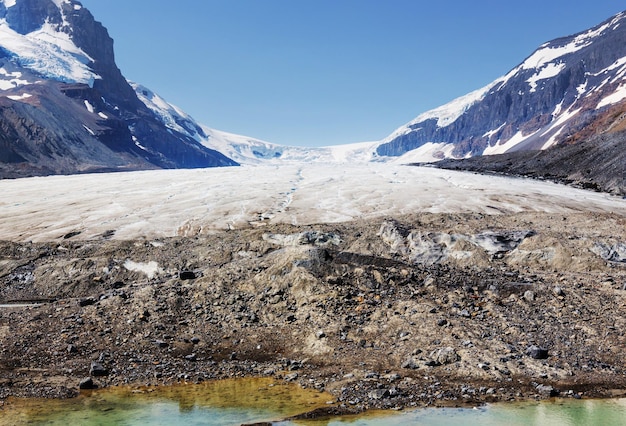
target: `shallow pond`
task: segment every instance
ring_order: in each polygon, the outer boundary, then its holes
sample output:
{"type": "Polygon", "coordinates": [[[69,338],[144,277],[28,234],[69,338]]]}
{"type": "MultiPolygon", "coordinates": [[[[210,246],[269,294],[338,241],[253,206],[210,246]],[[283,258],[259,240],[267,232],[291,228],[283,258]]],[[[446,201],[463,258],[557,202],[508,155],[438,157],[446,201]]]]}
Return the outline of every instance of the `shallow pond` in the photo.
{"type": "MultiPolygon", "coordinates": [[[[213,382],[203,384],[142,389],[118,388],[84,393],[78,398],[64,401],[52,400],[8,400],[0,411],[0,425],[178,425],[236,425],[266,421],[274,421],[325,406],[333,399],[329,394],[302,389],[298,386],[275,382],[271,379],[238,379],[213,382]]],[[[281,426],[304,425],[351,425],[355,426],[386,425],[483,425],[577,425],[624,425],[626,417],[626,399],[602,400],[558,400],[553,401],[490,405],[484,407],[461,409],[426,409],[398,412],[373,412],[358,416],[345,417],[321,421],[275,422],[281,426]]]]}

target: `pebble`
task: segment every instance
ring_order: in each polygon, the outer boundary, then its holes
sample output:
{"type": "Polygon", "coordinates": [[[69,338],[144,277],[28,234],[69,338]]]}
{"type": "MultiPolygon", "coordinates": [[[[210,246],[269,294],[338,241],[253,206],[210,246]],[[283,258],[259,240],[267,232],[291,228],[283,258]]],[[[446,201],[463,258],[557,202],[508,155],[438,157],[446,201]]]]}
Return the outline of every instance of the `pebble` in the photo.
{"type": "Polygon", "coordinates": [[[526,301],[529,302],[533,302],[535,299],[535,293],[529,290],[525,292],[523,296],[526,301]]]}
{"type": "Polygon", "coordinates": [[[458,361],[460,358],[455,349],[451,347],[444,347],[446,348],[441,348],[434,351],[429,356],[439,365],[444,365],[451,364],[458,361]]]}
{"type": "Polygon", "coordinates": [[[409,358],[402,363],[401,368],[408,369],[418,369],[419,367],[419,363],[413,358],[409,358]]]}
{"type": "Polygon", "coordinates": [[[298,379],[299,375],[298,373],[290,373],[285,376],[284,379],[287,382],[292,382],[298,379]]]}
{"type": "Polygon", "coordinates": [[[369,392],[368,395],[369,398],[374,400],[378,400],[390,397],[390,391],[387,389],[376,389],[369,392]]]}
{"type": "Polygon", "coordinates": [[[79,306],[84,307],[93,305],[96,303],[96,299],[92,297],[87,297],[89,298],[84,298],[78,301],[79,305],[79,306]]]}

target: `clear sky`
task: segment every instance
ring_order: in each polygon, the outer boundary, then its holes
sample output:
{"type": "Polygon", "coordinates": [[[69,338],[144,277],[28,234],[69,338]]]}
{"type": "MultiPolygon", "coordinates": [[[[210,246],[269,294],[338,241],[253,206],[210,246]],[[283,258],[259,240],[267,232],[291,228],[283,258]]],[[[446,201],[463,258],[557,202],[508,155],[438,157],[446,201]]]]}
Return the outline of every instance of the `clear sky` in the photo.
{"type": "Polygon", "coordinates": [[[207,126],[284,145],[321,146],[381,139],[419,114],[490,83],[520,63],[544,42],[592,27],[626,8],[614,0],[575,2],[571,0],[530,0],[511,2],[488,0],[440,0],[436,1],[398,0],[82,0],[83,4],[105,25],[114,39],[117,64],[127,78],[145,85],[207,126]]]}

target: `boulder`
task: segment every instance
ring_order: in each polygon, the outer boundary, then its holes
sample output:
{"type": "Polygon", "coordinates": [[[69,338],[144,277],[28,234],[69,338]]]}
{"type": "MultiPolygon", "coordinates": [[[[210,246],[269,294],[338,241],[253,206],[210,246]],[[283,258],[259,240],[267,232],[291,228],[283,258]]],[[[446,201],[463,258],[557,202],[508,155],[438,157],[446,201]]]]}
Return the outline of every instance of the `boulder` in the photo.
{"type": "Polygon", "coordinates": [[[538,347],[539,346],[533,345],[529,347],[528,347],[525,354],[534,359],[542,360],[543,359],[547,359],[549,355],[547,349],[538,347]]]}
{"type": "Polygon", "coordinates": [[[451,347],[444,347],[446,348],[441,348],[431,352],[430,356],[432,359],[434,361],[441,365],[451,364],[460,360],[460,358],[455,349],[451,347]]]}
{"type": "Polygon", "coordinates": [[[91,364],[90,371],[90,376],[95,377],[107,376],[109,373],[107,369],[100,363],[95,361],[94,360],[91,364]]]}
{"type": "Polygon", "coordinates": [[[79,389],[83,390],[87,390],[96,389],[97,387],[93,381],[94,380],[90,377],[86,377],[81,380],[79,384],[79,389]]]}
{"type": "Polygon", "coordinates": [[[560,392],[556,389],[549,385],[544,385],[540,384],[536,386],[536,391],[540,394],[551,397],[555,397],[558,396],[560,392]]]}
{"type": "Polygon", "coordinates": [[[197,276],[195,272],[191,271],[181,271],[179,274],[179,278],[182,280],[192,280],[197,278],[197,276]]]}

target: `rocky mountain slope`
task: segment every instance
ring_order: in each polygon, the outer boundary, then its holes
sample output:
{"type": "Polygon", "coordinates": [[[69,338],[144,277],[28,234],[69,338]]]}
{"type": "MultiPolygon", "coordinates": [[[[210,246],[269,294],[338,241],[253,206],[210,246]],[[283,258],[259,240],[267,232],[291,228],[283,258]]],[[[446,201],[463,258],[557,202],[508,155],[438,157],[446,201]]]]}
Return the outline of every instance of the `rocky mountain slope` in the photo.
{"type": "Polygon", "coordinates": [[[620,13],[597,26],[581,33],[545,43],[513,70],[485,87],[424,114],[397,130],[382,142],[376,151],[379,156],[399,156],[418,148],[436,158],[459,158],[516,151],[545,149],[567,140],[573,135],[591,125],[610,108],[626,99],[626,36],[625,13],[620,13]]]}
{"type": "Polygon", "coordinates": [[[471,157],[467,159],[445,159],[436,163],[437,167],[456,170],[466,170],[484,173],[494,173],[547,179],[576,186],[614,194],[620,196],[626,195],[626,122],[622,121],[626,114],[626,105],[621,103],[611,107],[597,117],[594,122],[571,136],[562,143],[540,151],[518,151],[496,155],[471,157]]]}
{"type": "MultiPolygon", "coordinates": [[[[143,102],[115,64],[112,40],[105,29],[77,0],[1,0],[0,8],[0,177],[97,171],[157,168],[188,168],[233,165],[237,163],[166,123],[143,102]]],[[[188,126],[194,125],[186,122],[179,125],[188,126]]],[[[202,133],[201,128],[192,129],[202,133]]]]}
{"type": "Polygon", "coordinates": [[[598,135],[578,143],[556,146],[543,151],[521,151],[490,156],[480,156],[462,160],[446,159],[437,163],[436,167],[455,170],[467,170],[482,173],[493,172],[502,174],[547,179],[584,188],[610,193],[621,196],[626,195],[626,151],[624,147],[626,143],[626,132],[598,135]]]}

